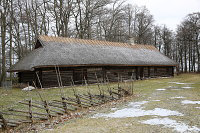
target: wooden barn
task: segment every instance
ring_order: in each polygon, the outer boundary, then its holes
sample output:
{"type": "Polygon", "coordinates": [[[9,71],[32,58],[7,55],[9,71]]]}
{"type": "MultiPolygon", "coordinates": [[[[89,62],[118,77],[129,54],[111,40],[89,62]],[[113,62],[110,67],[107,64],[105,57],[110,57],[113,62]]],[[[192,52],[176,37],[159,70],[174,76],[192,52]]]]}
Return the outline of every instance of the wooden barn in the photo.
{"type": "Polygon", "coordinates": [[[146,78],[165,77],[174,76],[174,69],[177,63],[167,57],[158,51],[154,46],[148,45],[138,45],[134,44],[113,42],[92,40],[78,39],[59,37],[39,36],[35,45],[35,49],[14,65],[11,71],[18,72],[19,83],[28,83],[32,85],[34,81],[38,87],[42,87],[44,88],[60,86],[61,82],[63,86],[67,86],[71,85],[72,81],[76,84],[83,84],[86,79],[88,83],[93,83],[97,82],[97,77],[100,82],[106,82],[107,78],[111,82],[115,82],[119,80],[141,79],[146,78]]]}

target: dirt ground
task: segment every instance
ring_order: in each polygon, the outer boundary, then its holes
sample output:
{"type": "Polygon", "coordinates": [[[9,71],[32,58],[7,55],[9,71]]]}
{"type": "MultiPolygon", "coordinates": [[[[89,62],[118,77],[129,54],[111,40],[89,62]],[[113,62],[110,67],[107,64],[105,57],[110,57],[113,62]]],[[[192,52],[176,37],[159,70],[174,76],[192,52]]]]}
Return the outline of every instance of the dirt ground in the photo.
{"type": "Polygon", "coordinates": [[[196,133],[200,132],[200,74],[184,74],[174,78],[153,79],[138,81],[134,84],[134,91],[135,95],[122,102],[116,103],[111,104],[104,107],[95,109],[94,110],[90,109],[88,114],[82,117],[69,120],[60,123],[52,128],[45,128],[40,132],[47,133],[58,133],[62,132],[67,133],[103,133],[113,133],[117,132],[124,133],[156,133],[160,132],[164,133],[177,132],[192,132],[196,133]]]}

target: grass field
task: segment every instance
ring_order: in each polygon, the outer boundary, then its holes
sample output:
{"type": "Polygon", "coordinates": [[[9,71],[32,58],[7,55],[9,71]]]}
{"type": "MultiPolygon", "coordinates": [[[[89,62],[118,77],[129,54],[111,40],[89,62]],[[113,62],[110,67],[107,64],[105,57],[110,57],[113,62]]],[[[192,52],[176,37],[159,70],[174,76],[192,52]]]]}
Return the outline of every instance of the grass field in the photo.
{"type": "MultiPolygon", "coordinates": [[[[40,89],[29,91],[24,91],[18,88],[8,89],[0,89],[0,109],[1,111],[11,107],[19,107],[18,101],[21,101],[27,99],[37,100],[41,100],[40,96],[41,94],[42,99],[45,100],[60,100],[62,94],[66,96],[73,97],[74,95],[73,87],[78,94],[87,94],[88,90],[91,94],[99,94],[99,90],[97,86],[98,85],[89,85],[87,86],[80,86],[70,87],[58,88],[44,89],[40,89]]],[[[104,85],[100,85],[101,90],[104,90],[106,93],[108,88],[106,84],[102,84],[104,85]]],[[[113,87],[117,87],[117,84],[115,83],[110,83],[110,87],[115,88],[113,87]]],[[[128,82],[127,84],[122,83],[119,85],[125,86],[129,86],[128,82]]]]}
{"type": "Polygon", "coordinates": [[[111,133],[119,132],[125,133],[129,132],[146,133],[160,132],[164,133],[177,132],[200,132],[200,74],[183,74],[172,78],[152,79],[140,81],[136,81],[134,84],[134,93],[136,96],[128,100],[124,103],[120,103],[112,105],[93,111],[89,114],[81,118],[70,120],[62,123],[53,129],[47,129],[42,132],[48,133],[50,132],[55,133],[66,132],[72,133],[76,132],[93,133],[102,133],[100,132],[111,133]],[[130,112],[127,117],[123,115],[134,109],[136,112],[130,112]],[[136,116],[142,112],[143,112],[144,114],[143,116],[136,116]],[[138,106],[129,107],[131,103],[138,106]],[[143,104],[139,105],[136,104],[146,102],[143,104]],[[104,116],[109,116],[109,115],[113,117],[101,117],[104,116]],[[160,112],[156,111],[160,108],[160,112]],[[128,116],[132,113],[133,116],[128,116]],[[117,114],[121,112],[124,114],[117,114]],[[150,113],[149,115],[144,113],[150,113]],[[120,115],[125,117],[119,117],[120,115]],[[93,117],[95,116],[101,116],[99,117],[93,117]],[[190,102],[187,104],[188,100],[190,102]],[[137,112],[139,110],[141,112],[137,112]],[[186,104],[183,103],[186,102],[186,104]]]}
{"type": "MultiPolygon", "coordinates": [[[[141,121],[142,121],[154,118],[165,118],[163,117],[148,115],[137,117],[113,118],[106,118],[102,117],[96,118],[90,118],[96,114],[108,114],[113,112],[113,108],[119,110],[127,107],[128,102],[134,102],[147,101],[149,102],[141,106],[146,110],[152,110],[156,108],[161,108],[181,112],[184,116],[170,116],[166,117],[186,124],[190,127],[194,126],[200,128],[200,109],[196,108],[200,106],[200,104],[188,104],[182,105],[181,100],[200,101],[200,74],[183,74],[171,78],[165,78],[155,79],[139,80],[134,82],[134,94],[135,96],[128,100],[127,103],[120,103],[113,106],[108,106],[92,112],[82,118],[74,119],[70,120],[66,122],[62,123],[52,130],[44,130],[44,132],[130,132],[134,131],[139,132],[174,132],[174,129],[169,127],[163,126],[162,124],[156,125],[142,124],[141,121]],[[176,82],[181,83],[193,83],[191,84],[176,84],[176,82]],[[190,87],[187,89],[179,89],[182,87],[190,87]],[[181,97],[177,98],[172,99],[174,97],[181,97]],[[181,99],[182,96],[185,99],[181,99]]],[[[40,100],[38,92],[42,95],[43,99],[47,100],[60,99],[61,91],[68,96],[72,96],[73,92],[72,88],[68,87],[61,89],[57,88],[47,89],[48,90],[43,89],[30,91],[23,91],[19,89],[14,89],[10,90],[0,89],[0,110],[4,110],[11,107],[20,108],[24,108],[19,104],[16,103],[21,100],[26,99],[40,100]]],[[[76,87],[76,90],[80,93],[86,93],[89,89],[93,93],[99,93],[97,85],[91,85],[87,87],[83,86],[76,87]]],[[[107,89],[106,85],[102,85],[101,88],[107,89]]],[[[118,85],[114,83],[110,87],[115,87],[118,85]]],[[[128,86],[129,82],[125,85],[128,86]]],[[[120,84],[123,86],[124,84],[120,84]]]]}

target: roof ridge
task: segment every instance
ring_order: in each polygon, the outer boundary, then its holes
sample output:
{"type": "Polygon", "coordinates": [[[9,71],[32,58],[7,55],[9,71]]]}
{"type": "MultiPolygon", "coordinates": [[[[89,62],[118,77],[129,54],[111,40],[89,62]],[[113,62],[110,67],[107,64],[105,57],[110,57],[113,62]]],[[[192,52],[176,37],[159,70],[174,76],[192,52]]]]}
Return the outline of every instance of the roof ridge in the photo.
{"type": "Polygon", "coordinates": [[[60,37],[43,35],[39,35],[38,39],[42,41],[51,42],[58,42],[71,43],[69,42],[77,43],[81,43],[95,45],[113,46],[125,47],[132,48],[142,48],[154,50],[159,50],[152,45],[138,44],[131,45],[128,43],[118,42],[114,42],[103,40],[87,39],[72,38],[66,37],[60,37]]]}

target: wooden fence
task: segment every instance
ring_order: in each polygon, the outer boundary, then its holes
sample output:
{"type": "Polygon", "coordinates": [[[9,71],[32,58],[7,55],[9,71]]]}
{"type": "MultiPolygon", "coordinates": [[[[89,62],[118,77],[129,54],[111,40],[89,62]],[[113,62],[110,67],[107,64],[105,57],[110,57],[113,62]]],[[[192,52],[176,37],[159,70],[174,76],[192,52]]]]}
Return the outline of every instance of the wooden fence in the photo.
{"type": "MultiPolygon", "coordinates": [[[[98,106],[107,102],[111,102],[111,101],[120,99],[122,97],[127,96],[133,94],[133,85],[128,88],[124,88],[120,87],[119,82],[117,87],[116,88],[112,88],[111,89],[110,84],[108,79],[107,86],[107,91],[105,92],[102,90],[100,88],[101,83],[98,83],[97,85],[99,89],[99,94],[92,94],[88,91],[87,94],[79,94],[73,89],[74,93],[74,97],[69,97],[62,95],[59,100],[55,100],[53,99],[49,101],[43,100],[43,99],[40,94],[41,100],[35,101],[37,100],[28,99],[22,100],[24,101],[20,101],[17,103],[24,105],[26,109],[21,110],[23,109],[10,108],[6,111],[2,112],[0,112],[0,129],[5,130],[12,127],[15,127],[23,123],[33,123],[34,121],[41,120],[47,120],[53,117],[66,114],[69,115],[74,111],[79,110],[83,108],[88,108],[94,106],[98,106]],[[13,119],[5,117],[6,116],[16,116],[19,118],[17,119],[13,119]]],[[[85,80],[86,84],[87,87],[87,82],[85,80]]],[[[73,85],[73,81],[72,84],[73,85]]]]}

